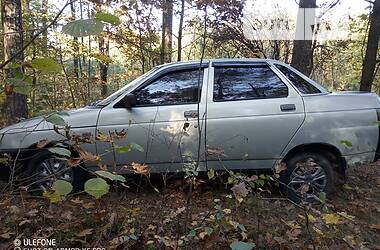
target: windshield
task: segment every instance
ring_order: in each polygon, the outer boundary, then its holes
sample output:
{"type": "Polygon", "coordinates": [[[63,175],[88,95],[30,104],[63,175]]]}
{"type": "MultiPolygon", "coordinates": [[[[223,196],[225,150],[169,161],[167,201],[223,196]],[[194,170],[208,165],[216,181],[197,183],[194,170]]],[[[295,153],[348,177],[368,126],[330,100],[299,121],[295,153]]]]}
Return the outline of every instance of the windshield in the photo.
{"type": "Polygon", "coordinates": [[[109,104],[118,98],[126,92],[133,88],[137,85],[143,80],[145,79],[150,75],[155,72],[163,66],[157,66],[152,69],[139,77],[128,83],[122,88],[112,94],[103,100],[100,101],[95,104],[97,106],[105,106],[109,104]]]}

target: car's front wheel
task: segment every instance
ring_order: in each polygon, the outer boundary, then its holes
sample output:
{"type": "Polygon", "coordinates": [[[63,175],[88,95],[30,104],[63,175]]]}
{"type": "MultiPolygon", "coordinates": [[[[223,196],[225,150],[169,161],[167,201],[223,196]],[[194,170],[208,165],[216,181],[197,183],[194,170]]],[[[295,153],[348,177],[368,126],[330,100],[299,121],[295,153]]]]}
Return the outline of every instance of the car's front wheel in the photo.
{"type": "Polygon", "coordinates": [[[33,193],[40,194],[46,191],[50,190],[54,182],[58,180],[64,180],[70,182],[73,186],[73,191],[78,191],[83,190],[83,187],[86,175],[86,172],[81,166],[71,167],[68,165],[66,160],[58,158],[48,151],[44,150],[39,152],[29,161],[27,165],[27,169],[29,180],[29,186],[28,190],[33,193]]]}
{"type": "Polygon", "coordinates": [[[329,159],[320,153],[306,152],[304,153],[300,153],[292,157],[286,162],[287,168],[280,176],[281,185],[280,183],[281,192],[290,199],[298,203],[302,201],[313,202],[318,201],[320,198],[322,193],[331,194],[334,189],[334,175],[333,166],[329,159]]]}

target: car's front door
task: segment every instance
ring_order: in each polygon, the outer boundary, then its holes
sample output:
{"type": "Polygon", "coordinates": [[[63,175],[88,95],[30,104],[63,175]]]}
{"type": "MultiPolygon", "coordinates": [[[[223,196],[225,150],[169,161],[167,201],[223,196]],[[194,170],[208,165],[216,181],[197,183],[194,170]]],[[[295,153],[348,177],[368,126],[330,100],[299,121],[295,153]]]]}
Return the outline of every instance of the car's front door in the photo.
{"type": "MultiPolygon", "coordinates": [[[[173,171],[181,170],[184,153],[189,152],[196,153],[198,138],[196,112],[200,101],[199,108],[201,117],[205,109],[205,99],[198,101],[198,90],[202,93],[201,97],[205,98],[206,88],[202,88],[204,76],[208,74],[205,63],[199,71],[199,64],[188,64],[184,66],[165,68],[146,80],[131,92],[136,96],[137,102],[135,107],[129,108],[117,107],[121,105],[112,105],[103,109],[100,114],[98,124],[98,131],[106,135],[111,131],[127,131],[127,139],[116,140],[116,145],[121,147],[133,143],[140,144],[144,151],[133,150],[126,153],[117,153],[115,161],[118,166],[128,165],[133,162],[150,165],[152,172],[173,171]]],[[[98,154],[103,154],[103,161],[112,166],[114,159],[109,143],[97,141],[98,154]]]]}
{"type": "Polygon", "coordinates": [[[248,168],[271,168],[304,120],[304,108],[302,99],[280,74],[276,74],[268,63],[232,63],[214,62],[209,75],[213,75],[209,84],[209,92],[213,94],[209,96],[207,110],[207,128],[208,162],[209,167],[241,169],[248,168]]]}

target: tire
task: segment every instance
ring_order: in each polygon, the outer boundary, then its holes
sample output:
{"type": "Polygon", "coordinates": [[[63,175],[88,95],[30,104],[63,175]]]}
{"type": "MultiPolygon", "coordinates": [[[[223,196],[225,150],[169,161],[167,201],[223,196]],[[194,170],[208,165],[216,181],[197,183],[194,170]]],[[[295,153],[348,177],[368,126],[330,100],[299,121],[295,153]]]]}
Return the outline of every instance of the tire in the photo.
{"type": "Polygon", "coordinates": [[[73,167],[69,167],[65,161],[59,159],[47,150],[43,150],[35,154],[35,155],[27,164],[27,171],[29,178],[29,188],[30,192],[34,194],[41,195],[46,191],[51,188],[53,182],[60,179],[65,180],[71,183],[73,187],[73,192],[78,192],[84,190],[84,183],[87,177],[87,172],[80,166],[73,167]]]}
{"type": "Polygon", "coordinates": [[[306,152],[304,153],[300,153],[294,156],[287,161],[287,169],[280,174],[280,189],[283,195],[295,202],[299,203],[302,201],[313,203],[319,201],[320,195],[323,191],[326,195],[330,195],[334,190],[335,186],[335,177],[332,163],[323,154],[314,152],[306,152]]]}

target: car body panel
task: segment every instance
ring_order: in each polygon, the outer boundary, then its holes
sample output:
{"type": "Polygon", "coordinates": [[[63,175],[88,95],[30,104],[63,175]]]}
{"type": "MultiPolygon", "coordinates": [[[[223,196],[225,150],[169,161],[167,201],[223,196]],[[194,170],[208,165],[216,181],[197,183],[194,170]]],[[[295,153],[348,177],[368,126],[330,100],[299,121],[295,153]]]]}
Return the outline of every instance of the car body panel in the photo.
{"type": "MultiPolygon", "coordinates": [[[[45,120],[43,117],[38,117],[26,120],[12,125],[0,130],[0,134],[1,138],[0,143],[0,149],[11,149],[28,148],[42,140],[56,141],[64,139],[64,137],[60,135],[53,130],[53,125],[45,120]]],[[[100,110],[99,108],[80,108],[82,109],[71,110],[66,113],[69,115],[62,115],[66,122],[71,128],[72,133],[79,135],[86,134],[94,136],[95,134],[97,121],[100,110]]],[[[95,145],[88,144],[84,144],[83,148],[92,152],[96,152],[95,145]]]]}
{"type": "Polygon", "coordinates": [[[377,121],[377,115],[375,109],[380,108],[380,104],[377,95],[368,93],[350,93],[335,93],[316,96],[304,97],[306,117],[303,125],[296,135],[289,144],[282,154],[283,157],[293,148],[299,145],[316,143],[332,145],[336,147],[346,159],[347,163],[351,165],[361,162],[370,162],[374,159],[379,137],[379,127],[377,121]],[[344,141],[352,143],[352,147],[348,146],[344,141]],[[352,157],[350,156],[364,154],[364,156],[352,157]]]}
{"type": "MultiPolygon", "coordinates": [[[[183,162],[183,154],[191,152],[192,155],[196,155],[198,146],[198,126],[196,118],[184,118],[184,112],[198,109],[198,104],[165,105],[141,107],[134,107],[129,109],[112,107],[127,94],[135,89],[131,89],[112,104],[103,109],[100,113],[97,130],[102,133],[107,133],[110,131],[120,131],[124,129],[129,132],[127,138],[115,141],[118,146],[125,146],[131,143],[136,143],[140,145],[144,148],[144,152],[135,151],[131,151],[125,154],[117,154],[116,159],[116,165],[120,166],[130,164],[134,162],[149,164],[152,172],[159,172],[163,171],[161,167],[154,165],[161,164],[166,164],[167,170],[178,169],[172,166],[183,162]],[[184,124],[187,123],[186,131],[184,131],[184,124]]],[[[112,150],[110,144],[106,142],[96,141],[98,154],[101,154],[105,164],[112,165],[114,160],[113,155],[105,152],[112,150]]],[[[201,98],[199,109],[201,124],[203,123],[205,108],[206,88],[202,88],[201,98]]],[[[199,64],[189,63],[180,67],[170,67],[170,70],[193,69],[197,68],[199,64]]],[[[206,87],[208,76],[208,69],[206,68],[203,73],[203,80],[202,84],[206,87]]],[[[168,67],[163,67],[160,71],[156,71],[158,75],[168,71],[168,67]]],[[[144,81],[150,82],[151,78],[144,81]]],[[[204,155],[203,150],[200,154],[204,155]]]]}
{"type": "MultiPolygon", "coordinates": [[[[288,88],[288,97],[278,98],[244,100],[213,102],[214,68],[211,68],[209,83],[209,93],[207,101],[207,145],[212,149],[222,149],[224,155],[209,155],[208,159],[210,167],[221,168],[219,161],[240,161],[240,168],[271,168],[274,164],[276,159],[280,158],[282,152],[301,125],[305,116],[303,103],[302,99],[289,83],[285,81],[281,75],[277,74],[282,81],[288,88]],[[280,105],[294,104],[296,108],[294,111],[281,111],[280,105]]],[[[229,67],[230,64],[227,62],[221,65],[229,67]]],[[[245,61],[244,66],[250,65],[245,61]]]]}

